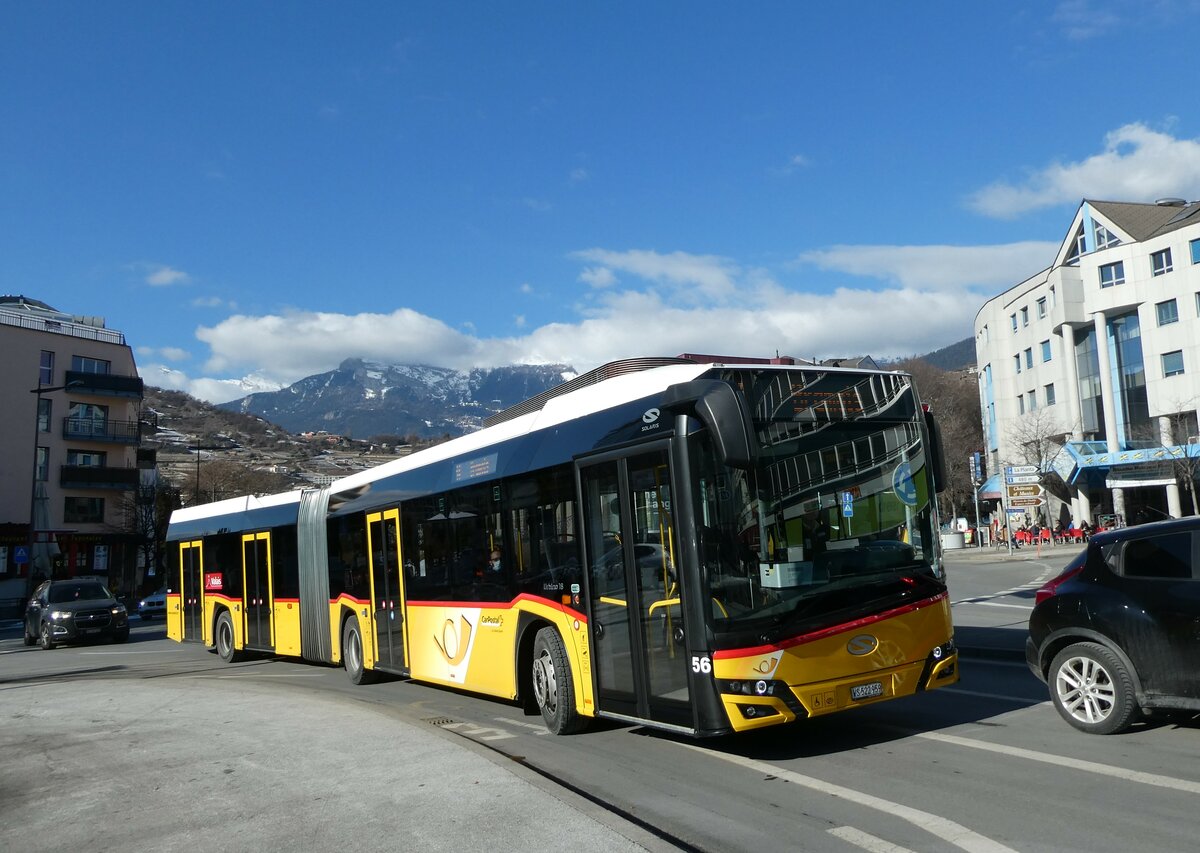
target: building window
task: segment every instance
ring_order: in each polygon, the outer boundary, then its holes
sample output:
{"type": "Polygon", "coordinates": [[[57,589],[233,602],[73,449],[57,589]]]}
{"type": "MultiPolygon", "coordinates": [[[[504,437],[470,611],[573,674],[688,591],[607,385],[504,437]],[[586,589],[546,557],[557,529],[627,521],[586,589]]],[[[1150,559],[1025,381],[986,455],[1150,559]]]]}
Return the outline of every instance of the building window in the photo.
{"type": "Polygon", "coordinates": [[[1025,414],[1025,404],[1024,395],[1018,395],[1017,399],[1018,405],[1018,414],[1025,414]]]}
{"type": "Polygon", "coordinates": [[[1095,241],[1097,250],[1108,248],[1119,244],[1120,240],[1104,226],[1098,223],[1094,224],[1095,241]]]}
{"type": "Polygon", "coordinates": [[[67,450],[67,465],[93,467],[104,467],[107,463],[107,452],[99,451],[67,450]]]}
{"type": "Polygon", "coordinates": [[[40,446],[37,447],[35,469],[35,479],[40,482],[44,482],[48,480],[49,474],[49,448],[40,446]]]}
{"type": "Polygon", "coordinates": [[[1012,331],[1016,332],[1018,328],[1017,315],[1014,313],[1010,315],[1010,320],[1012,331]]]}
{"type": "Polygon", "coordinates": [[[50,432],[51,428],[51,424],[52,400],[38,397],[38,425],[37,427],[39,432],[50,432]]]}
{"type": "Polygon", "coordinates": [[[1200,292],[1195,293],[1196,311],[1198,316],[1200,316],[1200,292]]]}
{"type": "Polygon", "coordinates": [[[1028,403],[1028,407],[1031,412],[1037,409],[1037,405],[1036,390],[1030,390],[1027,395],[1028,403]]]}
{"type": "Polygon", "coordinates": [[[1033,361],[1032,348],[1026,348],[1024,351],[1024,359],[1026,368],[1032,369],[1033,365],[1033,361]]]}
{"type": "Polygon", "coordinates": [[[1049,339],[1041,342],[1041,359],[1043,363],[1050,361],[1052,357],[1051,346],[1049,339]]]}
{"type": "Polygon", "coordinates": [[[53,385],[54,381],[54,359],[55,353],[52,351],[41,351],[39,373],[39,385],[46,386],[53,385]]]}
{"type": "Polygon", "coordinates": [[[1191,260],[1193,264],[1200,264],[1200,239],[1195,239],[1190,241],[1189,245],[1190,249],[1191,260]]]}
{"type": "Polygon", "coordinates": [[[1151,254],[1152,276],[1159,276],[1172,271],[1172,267],[1171,250],[1168,248],[1151,254]]]}
{"type": "Polygon", "coordinates": [[[1176,351],[1165,353],[1161,356],[1164,377],[1168,377],[1184,373],[1183,355],[1181,349],[1176,351]]]}
{"type": "Polygon", "coordinates": [[[1044,397],[1046,406],[1051,406],[1055,405],[1056,401],[1055,387],[1053,383],[1051,383],[1044,386],[1044,397]]]}
{"type": "Polygon", "coordinates": [[[76,497],[65,497],[64,502],[64,522],[69,523],[101,523],[104,519],[104,498],[76,497]]]}
{"type": "Polygon", "coordinates": [[[1103,265],[1099,268],[1100,284],[1102,288],[1123,284],[1125,281],[1123,262],[1118,261],[1114,263],[1103,265]]]}
{"type": "Polygon", "coordinates": [[[1029,320],[1029,315],[1028,306],[1020,308],[1021,318],[1021,322],[1022,326],[1028,326],[1029,320]]]}
{"type": "Polygon", "coordinates": [[[1020,353],[1014,356],[1015,370],[1018,375],[1022,372],[1021,359],[1020,353]]]}
{"type": "Polygon", "coordinates": [[[72,371],[79,372],[108,375],[111,369],[111,365],[110,361],[83,356],[72,356],[72,371]]]}
{"type": "Polygon", "coordinates": [[[1177,322],[1179,318],[1176,300],[1171,299],[1156,304],[1156,309],[1158,325],[1162,326],[1177,322]]]}
{"type": "Polygon", "coordinates": [[[1047,313],[1047,299],[1043,297],[1037,300],[1036,307],[1037,317],[1040,319],[1045,317],[1047,313]]]}

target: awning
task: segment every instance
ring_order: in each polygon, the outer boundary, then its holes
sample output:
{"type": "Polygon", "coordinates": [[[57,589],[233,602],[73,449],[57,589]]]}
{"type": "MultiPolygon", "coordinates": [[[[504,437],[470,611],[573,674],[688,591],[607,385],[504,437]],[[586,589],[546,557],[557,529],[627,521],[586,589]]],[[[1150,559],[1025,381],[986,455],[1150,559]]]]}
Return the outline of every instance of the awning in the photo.
{"type": "Polygon", "coordinates": [[[978,492],[979,499],[994,500],[998,500],[1002,498],[1003,485],[1001,474],[994,474],[983,483],[978,492]]]}

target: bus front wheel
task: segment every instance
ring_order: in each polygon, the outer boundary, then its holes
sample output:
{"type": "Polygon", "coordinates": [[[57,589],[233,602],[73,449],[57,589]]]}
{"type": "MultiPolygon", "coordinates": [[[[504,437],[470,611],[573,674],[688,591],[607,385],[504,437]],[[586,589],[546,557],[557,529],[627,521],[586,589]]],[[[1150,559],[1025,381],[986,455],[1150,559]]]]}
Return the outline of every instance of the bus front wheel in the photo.
{"type": "Polygon", "coordinates": [[[359,685],[371,683],[375,680],[375,672],[365,669],[363,650],[362,636],[356,618],[348,618],[343,628],[342,647],[342,658],[345,669],[350,680],[354,684],[359,685]]]}
{"type": "Polygon", "coordinates": [[[234,663],[240,656],[236,648],[233,621],[228,611],[224,611],[218,616],[215,632],[215,642],[216,650],[220,658],[227,663],[234,663]]]}
{"type": "Polygon", "coordinates": [[[587,725],[576,709],[572,674],[563,643],[555,628],[546,627],[539,630],[535,638],[531,677],[533,694],[546,725],[552,734],[570,734],[581,730],[587,725]]]}

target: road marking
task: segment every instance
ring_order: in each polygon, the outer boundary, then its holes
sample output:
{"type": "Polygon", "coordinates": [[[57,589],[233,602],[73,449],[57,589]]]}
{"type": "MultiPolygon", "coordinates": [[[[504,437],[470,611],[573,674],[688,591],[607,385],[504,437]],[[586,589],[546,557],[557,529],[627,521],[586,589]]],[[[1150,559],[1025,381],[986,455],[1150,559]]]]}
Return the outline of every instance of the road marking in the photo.
{"type": "Polygon", "coordinates": [[[827,833],[872,853],[913,853],[909,848],[901,847],[849,826],[843,826],[829,829],[827,833]]]}
{"type": "Polygon", "coordinates": [[[132,651],[86,651],[80,652],[80,656],[113,656],[117,655],[124,656],[139,655],[162,654],[177,654],[187,649],[174,649],[168,648],[160,650],[132,651]]]}
{"type": "Polygon", "coordinates": [[[776,778],[877,810],[904,820],[970,853],[1017,853],[1010,848],[946,818],[855,790],[792,772],[772,764],[736,755],[718,752],[689,743],[671,742],[679,746],[776,778]]]}
{"type": "Polygon", "coordinates": [[[946,692],[960,695],[1004,701],[1010,702],[1015,704],[1046,705],[1053,704],[1048,700],[1029,700],[1002,694],[996,694],[948,687],[946,688],[939,688],[939,692],[946,692]]]}
{"type": "MultiPolygon", "coordinates": [[[[316,678],[323,677],[323,673],[292,673],[272,674],[256,672],[252,674],[254,678],[316,678]]],[[[238,679],[251,676],[233,675],[208,675],[186,674],[178,677],[205,680],[215,680],[238,679]]]]}
{"type": "Polygon", "coordinates": [[[1131,770],[1079,759],[951,735],[931,732],[916,732],[915,736],[959,746],[971,748],[1083,771],[1153,786],[1200,795],[1200,782],[1131,770]]]}
{"type": "Polygon", "coordinates": [[[1018,609],[1028,611],[1032,611],[1033,607],[1032,605],[1024,604],[1008,604],[991,601],[980,601],[976,602],[967,602],[981,606],[996,607],[1018,609]]]}
{"type": "Polygon", "coordinates": [[[542,736],[550,734],[549,730],[543,725],[534,724],[521,721],[517,721],[506,718],[497,717],[492,719],[496,722],[527,729],[532,730],[534,734],[542,736]]]}

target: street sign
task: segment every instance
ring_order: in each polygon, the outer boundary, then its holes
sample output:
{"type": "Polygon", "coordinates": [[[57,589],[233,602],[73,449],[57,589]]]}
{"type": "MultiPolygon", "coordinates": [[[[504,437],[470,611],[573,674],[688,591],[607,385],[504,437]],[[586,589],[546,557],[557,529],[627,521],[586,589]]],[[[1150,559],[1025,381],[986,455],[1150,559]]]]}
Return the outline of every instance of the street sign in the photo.
{"type": "Polygon", "coordinates": [[[1009,505],[1010,509],[1017,508],[1029,508],[1041,506],[1045,504],[1044,498],[1040,497],[1019,497],[1009,499],[1009,505]]]}
{"type": "Polygon", "coordinates": [[[23,565],[29,562],[29,556],[27,546],[15,546],[13,558],[15,564],[19,565],[23,565]]]}
{"type": "Polygon", "coordinates": [[[1027,484],[1023,485],[1010,485],[1006,487],[1007,494],[1010,498],[1027,497],[1038,497],[1044,494],[1044,487],[1037,484],[1027,484]]]}
{"type": "Polygon", "coordinates": [[[1039,472],[1039,467],[1036,465],[1017,465],[1015,466],[1006,466],[1005,471],[1005,475],[1020,475],[1035,474],[1039,472]]]}
{"type": "Polygon", "coordinates": [[[844,518],[851,518],[854,514],[854,497],[852,492],[841,492],[841,513],[844,518]]]}
{"type": "Polygon", "coordinates": [[[1005,480],[1007,485],[1020,484],[1036,484],[1040,482],[1040,477],[1037,475],[1012,475],[1010,476],[1006,476],[1005,480]]]}

